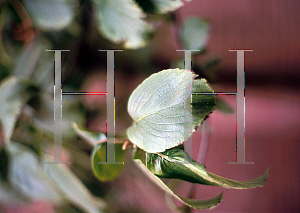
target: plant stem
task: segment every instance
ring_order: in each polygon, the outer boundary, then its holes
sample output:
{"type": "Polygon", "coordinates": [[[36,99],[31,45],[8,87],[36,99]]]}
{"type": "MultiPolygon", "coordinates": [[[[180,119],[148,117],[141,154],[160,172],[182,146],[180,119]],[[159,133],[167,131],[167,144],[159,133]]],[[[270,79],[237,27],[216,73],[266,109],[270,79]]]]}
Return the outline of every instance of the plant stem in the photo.
{"type": "MultiPolygon", "coordinates": [[[[204,120],[206,121],[203,121],[201,131],[201,141],[199,151],[198,149],[197,161],[203,164],[204,164],[206,156],[210,134],[209,124],[208,120],[204,120]]],[[[188,194],[188,198],[194,199],[196,195],[197,184],[193,184],[192,185],[188,194]]],[[[183,212],[186,213],[191,213],[195,210],[190,207],[187,207],[183,209],[183,212]]]]}
{"type": "Polygon", "coordinates": [[[197,157],[197,161],[203,164],[205,164],[204,163],[206,156],[208,145],[210,134],[209,124],[209,120],[207,120],[203,122],[201,132],[201,141],[200,146],[197,157]]]}

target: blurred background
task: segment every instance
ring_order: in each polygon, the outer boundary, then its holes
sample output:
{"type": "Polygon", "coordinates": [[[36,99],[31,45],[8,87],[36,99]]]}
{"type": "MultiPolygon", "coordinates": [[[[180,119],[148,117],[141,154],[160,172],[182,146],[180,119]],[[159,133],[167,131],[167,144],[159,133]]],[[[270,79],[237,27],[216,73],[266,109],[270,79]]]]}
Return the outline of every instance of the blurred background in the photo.
{"type": "MultiPolygon", "coordinates": [[[[60,0],[55,1],[65,18],[72,12],[72,20],[63,27],[51,28],[69,20],[55,20],[46,27],[47,22],[37,22],[34,18],[36,14],[29,8],[42,9],[41,5],[27,1],[0,1],[0,22],[2,43],[0,50],[0,82],[13,75],[30,79],[31,94],[26,103],[28,107],[22,108],[12,139],[33,148],[34,151],[42,149],[51,154],[51,137],[44,136],[51,133],[53,115],[47,104],[53,97],[53,53],[45,52],[44,49],[69,49],[71,52],[62,52],[62,78],[63,92],[106,92],[106,52],[98,52],[99,49],[125,49],[115,53],[115,68],[116,134],[121,135],[130,125],[132,121],[127,112],[127,101],[132,91],[148,76],[163,69],[179,67],[183,68],[183,54],[175,50],[187,48],[190,44],[182,34],[190,17],[199,18],[209,25],[200,41],[201,52],[193,56],[193,70],[201,77],[205,77],[216,92],[236,92],[236,54],[228,49],[253,49],[253,52],[245,52],[245,161],[255,163],[248,165],[236,165],[227,163],[235,161],[236,131],[236,114],[225,114],[222,110],[215,110],[207,120],[209,140],[203,163],[207,166],[207,170],[221,176],[237,180],[249,180],[259,176],[270,166],[269,177],[264,187],[244,190],[226,189],[215,186],[196,185],[193,197],[199,199],[207,199],[215,196],[224,190],[224,198],[220,205],[211,210],[186,210],[186,212],[298,212],[300,208],[300,171],[298,167],[300,147],[300,115],[299,111],[300,101],[299,83],[300,79],[300,41],[299,16],[300,2],[296,0],[285,1],[281,0],[264,1],[236,0],[194,0],[185,4],[177,10],[167,13],[155,12],[149,1],[136,0],[147,14],[146,19],[155,30],[145,35],[146,46],[140,47],[132,47],[134,39],[121,43],[105,30],[105,23],[112,27],[118,20],[101,18],[101,1],[71,1],[72,9],[65,9],[60,0]],[[38,149],[31,142],[35,140],[42,146],[38,149]],[[43,137],[38,136],[39,131],[45,132],[43,137]]],[[[72,162],[70,168],[94,196],[103,198],[108,205],[108,212],[172,212],[167,206],[164,193],[136,168],[128,158],[125,162],[124,170],[115,180],[103,183],[95,178],[90,168],[90,156],[92,149],[75,134],[71,127],[73,121],[85,128],[95,132],[106,132],[106,96],[86,95],[77,96],[63,96],[64,138],[64,158],[72,162]]],[[[0,212],[85,212],[74,206],[66,204],[59,208],[51,203],[33,199],[29,203],[17,205],[0,201],[0,212]]],[[[201,129],[193,135],[193,159],[197,158],[203,136],[201,129]]],[[[193,185],[186,182],[180,182],[174,192],[186,197],[193,185]]],[[[236,111],[235,96],[223,95],[222,99],[236,111]]],[[[186,32],[196,33],[198,29],[193,27],[186,32]]]]}
{"type": "MultiPolygon", "coordinates": [[[[300,198],[299,182],[300,172],[297,165],[299,160],[299,138],[300,116],[299,109],[300,99],[299,95],[300,45],[300,30],[296,28],[300,23],[299,16],[297,12],[300,8],[300,1],[230,1],[215,0],[211,1],[194,1],[179,10],[183,18],[192,15],[209,18],[211,22],[210,38],[207,45],[211,52],[220,56],[220,66],[218,71],[219,83],[214,91],[234,91],[236,83],[236,54],[228,51],[230,49],[253,49],[253,51],[245,54],[245,150],[246,161],[254,162],[254,165],[231,165],[227,163],[235,160],[234,148],[235,142],[235,117],[221,114],[215,111],[211,116],[212,133],[205,163],[208,169],[217,174],[230,178],[234,176],[239,180],[251,179],[262,173],[266,167],[271,166],[268,180],[263,188],[244,190],[225,190],[223,204],[210,211],[215,212],[297,212],[300,208],[299,202],[300,198]]],[[[223,190],[212,187],[198,186],[198,198],[203,198],[207,195],[214,195],[223,190]]],[[[234,97],[226,97],[232,106],[236,106],[234,97]]]]}

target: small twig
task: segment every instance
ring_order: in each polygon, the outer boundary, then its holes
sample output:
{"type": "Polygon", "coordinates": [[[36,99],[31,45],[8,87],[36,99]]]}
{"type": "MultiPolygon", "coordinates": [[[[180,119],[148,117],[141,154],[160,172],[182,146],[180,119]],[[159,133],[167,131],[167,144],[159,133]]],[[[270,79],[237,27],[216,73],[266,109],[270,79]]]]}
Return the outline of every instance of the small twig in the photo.
{"type": "MultiPolygon", "coordinates": [[[[181,212],[180,209],[175,203],[172,196],[170,194],[166,193],[165,194],[166,202],[168,206],[172,212],[181,212]]],[[[168,183],[168,188],[169,186],[170,190],[174,191],[176,186],[178,185],[179,181],[178,179],[170,179],[168,183]]]]}
{"type": "Polygon", "coordinates": [[[209,137],[210,137],[209,125],[209,121],[207,120],[203,122],[201,132],[201,140],[200,147],[198,152],[197,161],[203,164],[204,164],[205,158],[206,158],[206,154],[208,146],[209,137]]]}
{"type": "MultiPolygon", "coordinates": [[[[201,141],[199,151],[198,149],[197,161],[203,164],[205,164],[204,163],[206,156],[209,139],[210,135],[209,126],[208,120],[206,120],[202,123],[201,136],[201,141]]],[[[188,198],[194,199],[195,198],[197,189],[197,185],[193,183],[188,194],[188,198]]],[[[187,207],[182,210],[186,213],[190,213],[194,211],[191,207],[187,207]]]]}

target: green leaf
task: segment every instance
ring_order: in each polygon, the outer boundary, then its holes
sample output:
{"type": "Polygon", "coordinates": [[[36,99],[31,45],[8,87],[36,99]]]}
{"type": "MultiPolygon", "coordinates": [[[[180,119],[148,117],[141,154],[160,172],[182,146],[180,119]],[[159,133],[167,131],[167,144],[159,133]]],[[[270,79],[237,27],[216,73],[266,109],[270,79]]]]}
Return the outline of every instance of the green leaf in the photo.
{"type": "Polygon", "coordinates": [[[40,165],[37,155],[28,148],[21,144],[12,142],[6,147],[10,156],[9,168],[9,172],[8,176],[13,189],[15,191],[23,195],[27,198],[31,200],[37,200],[37,199],[56,204],[61,202],[62,196],[58,189],[55,185],[47,176],[44,172],[40,165]]]}
{"type": "Polygon", "coordinates": [[[176,146],[186,140],[192,133],[193,129],[191,111],[184,108],[191,104],[191,88],[194,75],[190,71],[175,69],[167,69],[152,75],[136,88],[131,95],[128,102],[128,111],[134,122],[132,126],[127,130],[127,134],[130,141],[146,151],[155,153],[176,146]]]}
{"type": "Polygon", "coordinates": [[[124,48],[134,49],[142,47],[146,45],[146,41],[149,33],[151,30],[151,26],[142,19],[145,15],[136,3],[132,0],[94,0],[96,4],[96,11],[98,22],[98,28],[104,37],[112,42],[116,43],[120,43],[124,42],[124,48]]]}
{"type": "Polygon", "coordinates": [[[191,92],[207,92],[212,91],[207,84],[205,79],[193,80],[196,75],[191,72],[186,70],[174,69],[167,69],[152,75],[143,82],[134,90],[129,99],[128,106],[128,111],[134,122],[131,127],[127,130],[127,135],[130,141],[145,151],[153,153],[160,152],[178,145],[187,140],[194,130],[194,127],[199,124],[204,117],[213,110],[213,104],[215,96],[209,95],[193,96],[192,104],[193,115],[191,115],[191,92]],[[191,86],[194,89],[191,91],[191,86]]]}
{"type": "MultiPolygon", "coordinates": [[[[0,193],[2,190],[5,194],[0,197],[1,202],[2,198],[7,203],[21,202],[17,198],[16,194],[20,195],[20,193],[30,200],[41,200],[55,204],[61,203],[62,201],[67,200],[71,202],[75,205],[89,213],[101,213],[100,209],[104,206],[104,202],[101,200],[93,196],[79,179],[72,173],[68,167],[62,164],[49,164],[45,163],[43,165],[37,155],[27,147],[18,143],[12,142],[6,147],[10,155],[9,170],[9,175],[11,186],[11,188],[7,185],[0,183],[0,193]],[[13,199],[11,201],[7,200],[9,198],[13,199]]],[[[50,156],[44,156],[45,161],[50,162],[50,156]]]]}
{"type": "Polygon", "coordinates": [[[13,77],[10,77],[5,79],[0,86],[0,119],[2,130],[4,134],[4,143],[8,143],[10,139],[13,132],[17,117],[20,112],[21,107],[24,100],[25,99],[21,92],[22,88],[20,81],[13,77]]]}
{"type": "Polygon", "coordinates": [[[0,202],[1,204],[14,206],[24,204],[26,203],[26,199],[23,198],[25,197],[20,196],[20,193],[16,191],[12,190],[12,189],[8,183],[6,182],[0,181],[0,202]]]}
{"type": "Polygon", "coordinates": [[[213,198],[204,200],[197,200],[188,198],[180,197],[181,200],[185,202],[184,203],[191,207],[198,209],[211,209],[215,207],[222,201],[223,197],[223,192],[220,193],[220,194],[213,198]]]}
{"type": "Polygon", "coordinates": [[[34,70],[42,51],[45,51],[45,47],[41,45],[36,42],[33,43],[33,44],[26,47],[17,58],[16,61],[13,73],[19,77],[28,78],[30,77],[34,70]]]}
{"type": "Polygon", "coordinates": [[[97,199],[91,194],[86,187],[76,175],[74,175],[68,167],[62,164],[44,164],[45,172],[48,176],[56,185],[63,194],[65,198],[86,212],[91,213],[101,213],[100,208],[103,208],[105,204],[103,200],[97,199]]]}
{"type": "MultiPolygon", "coordinates": [[[[204,48],[207,42],[208,38],[208,34],[209,26],[208,22],[202,19],[196,18],[190,18],[184,21],[182,28],[182,41],[184,45],[185,49],[196,49],[200,50],[204,48]]],[[[198,52],[192,52],[194,54],[198,52]]]]}
{"type": "MultiPolygon", "coordinates": [[[[72,127],[72,123],[75,122],[81,125],[83,124],[85,120],[84,116],[80,111],[80,104],[76,97],[67,96],[69,97],[64,97],[62,101],[62,124],[61,128],[63,136],[64,137],[70,138],[74,137],[74,131],[72,127]]],[[[36,115],[34,119],[36,125],[45,130],[49,132],[53,132],[54,125],[53,114],[54,116],[53,101],[53,95],[52,97],[48,95],[44,95],[42,96],[41,97],[41,108],[39,109],[39,113],[36,113],[36,115]]]]}
{"type": "Polygon", "coordinates": [[[156,13],[162,14],[165,13],[172,12],[178,9],[184,5],[184,2],[189,2],[192,0],[151,0],[154,5],[156,9],[156,13]]]}
{"type": "Polygon", "coordinates": [[[218,97],[216,100],[216,109],[226,114],[232,114],[234,113],[234,109],[226,102],[220,98],[218,97]]]}
{"type": "Polygon", "coordinates": [[[46,49],[50,49],[51,45],[48,41],[41,37],[37,37],[32,44],[27,46],[19,55],[16,60],[16,61],[13,73],[19,77],[28,78],[32,80],[38,85],[45,90],[50,85],[52,85],[52,93],[53,91],[53,62],[54,64],[53,52],[47,52],[46,49]]]}
{"type": "MultiPolygon", "coordinates": [[[[114,180],[122,172],[124,165],[125,164],[109,164],[104,162],[108,161],[106,159],[107,155],[106,148],[107,143],[101,143],[96,145],[92,153],[91,158],[92,166],[92,170],[94,174],[99,180],[104,182],[114,180]],[[100,164],[97,163],[99,162],[100,164]]],[[[124,162],[125,152],[122,148],[122,144],[114,144],[115,148],[115,162],[124,162]]]]}
{"type": "Polygon", "coordinates": [[[202,94],[200,93],[213,93],[214,91],[210,88],[205,79],[195,80],[192,89],[192,109],[193,121],[194,125],[199,125],[204,118],[209,114],[214,111],[214,110],[216,106],[216,95],[202,94]]]}
{"type": "Polygon", "coordinates": [[[156,176],[147,169],[143,163],[139,160],[135,160],[134,162],[139,169],[153,182],[170,196],[178,200],[191,207],[198,209],[206,209],[215,207],[216,205],[220,203],[223,197],[223,193],[213,198],[205,200],[198,200],[186,198],[177,195],[169,188],[156,176]]]}
{"type": "Polygon", "coordinates": [[[225,188],[245,189],[249,188],[262,187],[266,180],[268,176],[269,167],[264,174],[255,179],[247,181],[241,181],[231,180],[211,173],[206,171],[206,166],[191,159],[191,158],[185,151],[176,147],[172,149],[166,151],[162,153],[155,154],[151,153],[146,153],[146,166],[151,172],[159,177],[168,178],[172,178],[179,179],[194,183],[209,185],[221,186],[225,188]]]}
{"type": "Polygon", "coordinates": [[[88,131],[78,127],[76,123],[74,122],[73,121],[72,126],[73,128],[76,132],[82,139],[86,141],[93,146],[95,146],[100,142],[106,141],[106,136],[102,133],[96,133],[88,131]]]}
{"type": "Polygon", "coordinates": [[[44,0],[23,0],[24,4],[24,5],[28,11],[29,14],[32,18],[35,25],[35,26],[41,30],[49,31],[56,30],[61,30],[67,27],[72,21],[74,16],[74,12],[75,12],[73,7],[70,3],[70,1],[64,0],[50,0],[52,1],[44,0]]]}

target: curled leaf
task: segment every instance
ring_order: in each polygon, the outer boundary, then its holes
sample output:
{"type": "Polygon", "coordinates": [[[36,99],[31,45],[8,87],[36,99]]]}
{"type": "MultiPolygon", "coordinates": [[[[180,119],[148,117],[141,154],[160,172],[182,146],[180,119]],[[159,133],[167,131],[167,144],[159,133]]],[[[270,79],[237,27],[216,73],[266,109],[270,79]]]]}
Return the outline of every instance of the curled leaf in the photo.
{"type": "Polygon", "coordinates": [[[206,171],[206,166],[193,160],[184,150],[175,147],[162,153],[152,154],[154,153],[146,153],[146,166],[151,172],[159,177],[166,178],[172,178],[184,180],[189,182],[207,185],[221,186],[225,188],[245,189],[249,188],[262,187],[266,180],[268,176],[268,167],[265,173],[257,178],[247,181],[238,181],[225,178],[206,171]]]}
{"type": "Polygon", "coordinates": [[[79,136],[84,140],[88,142],[88,143],[94,147],[97,144],[101,142],[105,142],[106,140],[106,136],[102,133],[96,133],[85,130],[79,127],[78,126],[74,121],[72,124],[72,126],[73,128],[78,135],[79,136]]]}
{"type": "Polygon", "coordinates": [[[187,198],[182,197],[177,195],[156,176],[148,170],[145,166],[140,160],[137,159],[134,161],[137,166],[146,176],[160,188],[164,191],[170,196],[182,202],[186,205],[197,209],[210,209],[214,207],[221,202],[221,201],[223,197],[223,193],[222,193],[215,197],[210,199],[204,200],[199,200],[187,198]]]}

